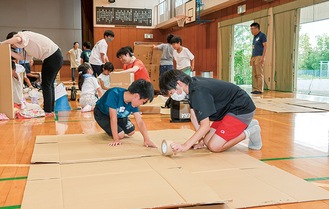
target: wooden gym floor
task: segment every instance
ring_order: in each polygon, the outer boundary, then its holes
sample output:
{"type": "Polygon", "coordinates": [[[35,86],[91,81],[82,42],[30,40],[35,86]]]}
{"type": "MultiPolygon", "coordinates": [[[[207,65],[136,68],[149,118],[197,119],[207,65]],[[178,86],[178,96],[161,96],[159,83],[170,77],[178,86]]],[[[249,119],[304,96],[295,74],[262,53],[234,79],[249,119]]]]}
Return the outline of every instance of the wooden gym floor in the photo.
{"type": "MultiPolygon", "coordinates": [[[[329,150],[328,146],[329,140],[329,112],[303,113],[276,113],[260,109],[257,109],[255,118],[259,120],[260,125],[262,129],[263,147],[261,151],[253,151],[243,146],[239,146],[240,151],[260,160],[284,170],[294,175],[311,182],[329,191],[329,150]]],[[[52,118],[20,119],[5,121],[0,121],[0,134],[1,138],[0,143],[0,209],[15,209],[20,207],[22,200],[35,140],[37,135],[76,134],[87,133],[85,134],[97,133],[102,131],[95,121],[91,112],[82,114],[80,110],[74,110],[78,106],[78,102],[69,101],[73,111],[60,113],[57,121],[52,118]]],[[[193,128],[190,123],[169,123],[170,119],[169,115],[152,114],[143,114],[142,117],[149,130],[189,128],[193,128]]],[[[256,207],[260,209],[329,209],[329,200],[319,201],[290,204],[256,207]]],[[[296,97],[301,98],[300,95],[296,95],[289,93],[275,92],[269,91],[258,97],[269,98],[292,98],[296,97]]],[[[302,96],[303,99],[308,99],[329,102],[329,98],[318,97],[302,96]]]]}

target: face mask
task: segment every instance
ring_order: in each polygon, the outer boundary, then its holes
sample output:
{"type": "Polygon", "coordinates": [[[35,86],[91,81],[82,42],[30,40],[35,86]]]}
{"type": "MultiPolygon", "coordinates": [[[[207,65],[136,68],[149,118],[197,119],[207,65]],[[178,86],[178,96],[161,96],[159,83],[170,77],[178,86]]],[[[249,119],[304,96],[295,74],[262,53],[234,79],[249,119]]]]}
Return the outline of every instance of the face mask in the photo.
{"type": "Polygon", "coordinates": [[[185,99],[186,98],[186,94],[183,90],[181,94],[177,94],[176,92],[173,94],[171,96],[172,99],[177,101],[181,101],[185,99]]]}
{"type": "Polygon", "coordinates": [[[108,43],[109,42],[112,42],[112,38],[107,38],[108,43]]]}

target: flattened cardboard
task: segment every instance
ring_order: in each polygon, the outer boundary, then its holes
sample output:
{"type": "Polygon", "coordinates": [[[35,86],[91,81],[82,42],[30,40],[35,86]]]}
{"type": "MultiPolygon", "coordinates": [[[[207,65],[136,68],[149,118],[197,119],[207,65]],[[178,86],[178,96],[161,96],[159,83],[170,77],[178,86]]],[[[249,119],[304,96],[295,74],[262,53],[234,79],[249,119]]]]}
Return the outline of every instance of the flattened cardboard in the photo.
{"type": "Polygon", "coordinates": [[[52,209],[63,209],[63,202],[62,191],[61,180],[59,179],[46,179],[48,180],[27,181],[23,198],[21,209],[39,209],[43,208],[52,209]]]}
{"type": "MultiPolygon", "coordinates": [[[[323,111],[325,110],[325,106],[322,106],[324,109],[318,108],[320,109],[316,109],[316,107],[321,107],[314,104],[314,106],[308,102],[305,101],[298,105],[296,105],[296,101],[293,100],[289,98],[273,98],[269,99],[259,98],[253,98],[253,102],[254,101],[257,108],[265,109],[266,110],[276,112],[293,112],[297,113],[302,112],[318,112],[323,111]]],[[[329,105],[325,105],[328,106],[329,106],[329,105]]]]}
{"type": "MultiPolygon", "coordinates": [[[[52,142],[56,139],[56,143],[39,144],[39,142],[44,141],[37,136],[35,147],[31,162],[34,163],[45,163],[50,162],[65,163],[86,162],[123,159],[128,159],[137,158],[145,156],[157,156],[161,155],[160,150],[155,148],[151,149],[143,146],[143,138],[140,132],[136,132],[133,136],[122,140],[124,146],[115,147],[107,146],[113,139],[105,133],[93,134],[83,134],[61,135],[54,137],[52,135],[52,142]]],[[[151,139],[160,147],[161,141],[166,138],[183,143],[195,132],[189,129],[169,129],[171,130],[153,131],[148,132],[151,139]]],[[[210,151],[206,151],[207,154],[210,151]]]]}
{"type": "Polygon", "coordinates": [[[315,186],[311,183],[299,178],[297,178],[293,175],[277,168],[273,166],[267,166],[256,170],[249,169],[245,171],[250,175],[251,175],[272,186],[272,187],[282,191],[284,190],[286,194],[294,198],[297,202],[306,201],[311,201],[321,199],[329,199],[329,192],[324,192],[325,190],[319,187],[315,186]]]}
{"type": "Polygon", "coordinates": [[[28,180],[37,180],[54,179],[59,179],[61,175],[60,172],[60,165],[58,164],[31,164],[30,167],[28,178],[28,180]]]}
{"type": "MultiPolygon", "coordinates": [[[[63,206],[55,209],[69,208],[160,208],[186,207],[187,205],[196,206],[211,203],[224,203],[233,208],[240,208],[306,201],[329,199],[329,192],[277,168],[267,164],[235,150],[234,148],[222,153],[211,153],[206,149],[192,150],[169,157],[161,156],[159,150],[142,147],[142,135],[138,133],[125,141],[123,145],[111,148],[105,145],[109,142],[105,133],[91,135],[69,135],[57,136],[57,143],[44,143],[35,145],[51,146],[56,144],[59,150],[60,163],[71,163],[58,165],[60,173],[60,181],[54,182],[58,171],[57,167],[52,167],[54,174],[49,174],[48,167],[39,167],[31,166],[30,170],[31,176],[28,180],[22,206],[25,206],[32,202],[38,202],[38,207],[33,203],[34,209],[47,208],[48,204],[39,200],[51,198],[47,191],[53,187],[62,189],[63,193],[58,195],[52,201],[62,201],[63,206]],[[33,184],[33,182],[42,182],[42,184],[33,184]],[[82,159],[80,155],[85,155],[82,159]]],[[[149,131],[150,137],[158,146],[164,138],[183,143],[195,132],[188,129],[171,129],[173,130],[149,131]]],[[[46,149],[39,151],[44,147],[40,147],[34,151],[44,154],[45,150],[51,151],[56,149],[46,149]]],[[[54,205],[59,206],[61,203],[55,202],[54,205]]],[[[209,208],[218,208],[217,205],[209,208]]],[[[199,206],[203,208],[207,206],[199,206]]]]}
{"type": "Polygon", "coordinates": [[[50,163],[59,162],[60,157],[59,156],[58,144],[56,143],[47,143],[45,144],[35,144],[33,153],[31,161],[32,163],[41,162],[46,162],[50,163]]]}
{"type": "MultiPolygon", "coordinates": [[[[188,172],[174,165],[172,159],[168,158],[156,157],[161,158],[162,164],[160,168],[156,159],[149,160],[150,158],[88,163],[83,163],[60,165],[61,169],[61,181],[57,181],[55,186],[52,179],[46,180],[40,180],[43,184],[41,189],[49,190],[53,187],[63,189],[63,206],[56,209],[67,208],[102,208],[106,209],[111,208],[144,208],[161,207],[165,208],[173,206],[199,204],[209,202],[220,202],[217,194],[208,186],[199,181],[188,172]]],[[[24,194],[29,195],[29,199],[43,199],[48,194],[33,193],[34,190],[39,188],[30,183],[24,194]]],[[[43,208],[47,208],[47,202],[39,202],[33,209],[43,208]]],[[[28,203],[23,201],[22,206],[28,203]]],[[[31,167],[32,170],[37,167],[31,167]]]]}
{"type": "Polygon", "coordinates": [[[212,171],[232,169],[245,169],[256,168],[266,166],[268,165],[247,155],[243,155],[241,152],[235,151],[233,149],[219,154],[211,153],[204,155],[176,155],[174,159],[178,164],[193,173],[200,173],[212,171]]]}

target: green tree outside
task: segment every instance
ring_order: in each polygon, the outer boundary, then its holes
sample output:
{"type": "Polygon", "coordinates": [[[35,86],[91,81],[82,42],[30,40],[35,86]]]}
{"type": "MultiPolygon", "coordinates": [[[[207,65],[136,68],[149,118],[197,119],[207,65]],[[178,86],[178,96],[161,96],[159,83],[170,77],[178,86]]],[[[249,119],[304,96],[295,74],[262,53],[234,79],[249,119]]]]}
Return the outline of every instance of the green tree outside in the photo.
{"type": "Polygon", "coordinates": [[[235,84],[240,85],[251,85],[252,83],[252,69],[250,65],[250,60],[252,49],[252,35],[250,31],[250,24],[239,24],[234,26],[234,80],[235,84]]]}

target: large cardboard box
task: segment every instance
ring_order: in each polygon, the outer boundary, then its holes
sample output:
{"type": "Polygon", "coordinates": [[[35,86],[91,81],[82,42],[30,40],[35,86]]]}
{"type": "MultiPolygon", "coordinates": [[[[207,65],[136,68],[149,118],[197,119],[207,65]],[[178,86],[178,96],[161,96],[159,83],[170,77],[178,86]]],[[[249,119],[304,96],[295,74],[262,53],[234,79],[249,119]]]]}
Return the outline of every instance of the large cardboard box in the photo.
{"type": "Polygon", "coordinates": [[[134,81],[134,73],[119,73],[123,71],[121,70],[116,70],[110,74],[110,88],[116,87],[127,88],[131,85],[130,84],[134,81]]]}
{"type": "Polygon", "coordinates": [[[160,63],[161,58],[162,54],[162,51],[153,49],[152,58],[151,64],[155,64],[159,65],[160,63]]]}
{"type": "Polygon", "coordinates": [[[153,49],[152,45],[135,45],[134,48],[134,56],[142,61],[144,65],[150,64],[152,63],[152,59],[153,49]]]}
{"type": "Polygon", "coordinates": [[[159,85],[159,64],[152,64],[151,63],[149,72],[150,76],[151,82],[155,90],[158,91],[160,90],[159,85]]]}
{"type": "Polygon", "coordinates": [[[13,119],[14,119],[14,106],[13,108],[14,102],[13,95],[12,78],[11,57],[10,45],[8,44],[0,44],[0,59],[1,67],[0,88],[0,113],[5,113],[8,118],[13,119]]]}
{"type": "Polygon", "coordinates": [[[155,42],[136,42],[134,46],[134,53],[135,57],[141,60],[144,64],[145,65],[151,64],[155,64],[159,65],[160,64],[160,60],[162,55],[162,51],[155,49],[153,49],[153,45],[157,45],[161,43],[155,42]]]}

